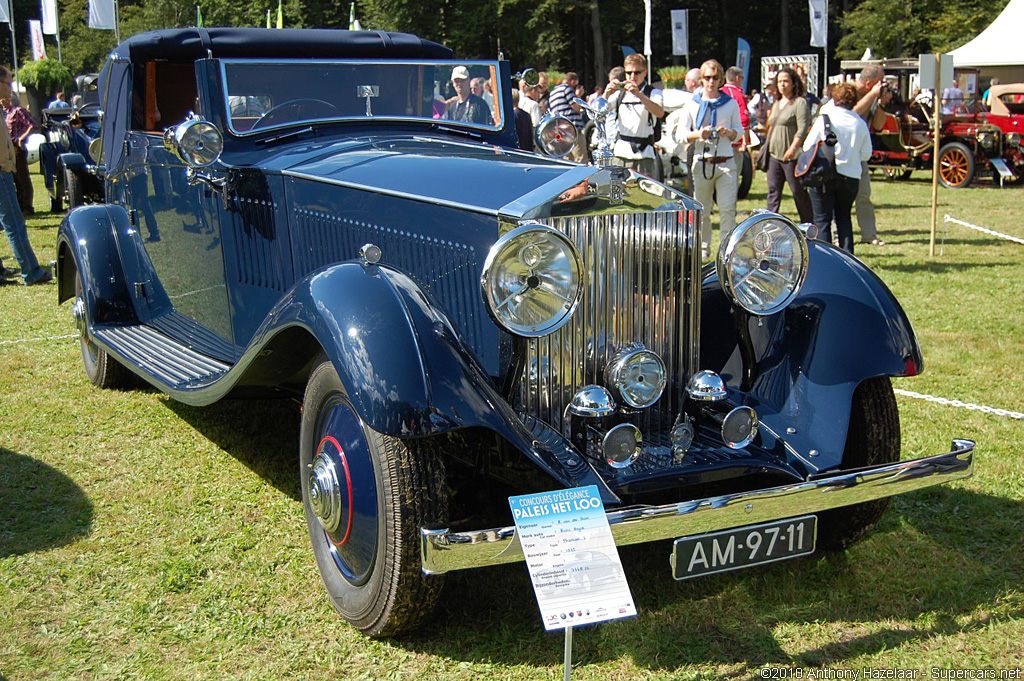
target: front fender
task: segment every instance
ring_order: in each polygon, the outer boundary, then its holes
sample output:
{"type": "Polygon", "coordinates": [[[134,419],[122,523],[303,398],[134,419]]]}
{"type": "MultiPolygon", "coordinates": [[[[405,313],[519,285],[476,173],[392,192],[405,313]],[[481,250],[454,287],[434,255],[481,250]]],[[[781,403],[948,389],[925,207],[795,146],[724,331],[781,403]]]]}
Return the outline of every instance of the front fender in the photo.
{"type": "Polygon", "coordinates": [[[59,161],[58,168],[61,166],[71,170],[84,172],[89,164],[83,154],[72,152],[68,152],[59,155],[58,159],[59,161]]]}
{"type": "Polygon", "coordinates": [[[546,447],[525,427],[470,354],[441,308],[407,275],[388,267],[348,262],[316,272],[298,284],[267,319],[252,346],[263,346],[272,332],[269,323],[277,330],[300,324],[312,333],[333,363],[361,420],[378,432],[401,437],[437,435],[464,428],[481,427],[496,432],[552,476],[561,486],[598,485],[609,503],[617,499],[583,458],[563,448],[546,447]]]}
{"type": "Polygon", "coordinates": [[[786,310],[770,317],[737,319],[713,271],[704,276],[702,300],[702,349],[701,366],[719,371],[732,389],[757,410],[766,427],[784,437],[799,452],[816,452],[806,463],[810,469],[827,470],[841,464],[854,390],[864,379],[880,376],[911,376],[921,372],[923,365],[921,350],[905,312],[884,283],[860,261],[844,252],[820,241],[809,241],[809,265],[806,281],[798,297],[786,310]],[[742,322],[749,330],[756,364],[748,391],[740,391],[745,368],[737,328],[742,322]]]}
{"type": "Polygon", "coordinates": [[[74,281],[76,270],[82,279],[86,306],[92,322],[106,324],[135,322],[136,315],[118,248],[115,231],[127,231],[130,225],[128,215],[122,207],[113,205],[93,205],[76,208],[64,218],[58,232],[56,277],[58,284],[58,302],[62,302],[74,296],[74,281]]]}

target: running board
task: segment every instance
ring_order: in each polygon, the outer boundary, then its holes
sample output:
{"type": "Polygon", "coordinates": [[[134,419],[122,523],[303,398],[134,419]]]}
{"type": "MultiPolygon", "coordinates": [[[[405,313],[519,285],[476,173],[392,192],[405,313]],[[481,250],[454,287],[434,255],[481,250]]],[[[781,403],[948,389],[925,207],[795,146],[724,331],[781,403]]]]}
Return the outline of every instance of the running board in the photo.
{"type": "Polygon", "coordinates": [[[126,326],[97,326],[92,329],[93,338],[115,355],[123,359],[125,364],[144,373],[172,389],[190,391],[213,384],[229,371],[230,365],[197,352],[153,328],[145,325],[130,325],[126,326]]]}

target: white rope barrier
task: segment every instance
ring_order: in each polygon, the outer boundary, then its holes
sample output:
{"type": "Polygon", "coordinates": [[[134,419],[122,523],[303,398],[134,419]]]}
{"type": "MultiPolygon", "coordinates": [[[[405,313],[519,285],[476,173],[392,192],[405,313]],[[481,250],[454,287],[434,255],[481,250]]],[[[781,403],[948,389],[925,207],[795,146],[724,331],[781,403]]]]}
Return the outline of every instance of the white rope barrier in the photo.
{"type": "Polygon", "coordinates": [[[1021,244],[1024,244],[1024,239],[1001,233],[956,219],[947,214],[944,217],[944,223],[950,223],[950,222],[973,229],[980,232],[994,236],[1021,244]]]}
{"type": "Polygon", "coordinates": [[[903,396],[918,399],[922,399],[929,402],[997,415],[1011,418],[1019,420],[1024,420],[1024,413],[1017,412],[964,402],[960,400],[943,398],[894,388],[895,393],[903,396]]]}
{"type": "Polygon", "coordinates": [[[0,341],[0,346],[13,345],[26,343],[41,342],[70,339],[79,337],[78,334],[69,334],[71,335],[53,336],[49,337],[35,338],[12,340],[0,341]]]}

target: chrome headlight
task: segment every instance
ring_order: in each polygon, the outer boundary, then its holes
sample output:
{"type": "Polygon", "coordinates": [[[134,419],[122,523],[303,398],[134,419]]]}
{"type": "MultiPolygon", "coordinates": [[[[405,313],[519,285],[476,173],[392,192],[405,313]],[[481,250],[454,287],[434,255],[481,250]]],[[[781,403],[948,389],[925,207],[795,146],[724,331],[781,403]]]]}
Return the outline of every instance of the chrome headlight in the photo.
{"type": "Polygon", "coordinates": [[[178,126],[166,129],[163,136],[164,147],[172,151],[183,161],[192,167],[208,167],[218,160],[223,149],[223,138],[218,128],[209,122],[190,114],[188,118],[178,126]]]}
{"type": "Polygon", "coordinates": [[[565,117],[548,115],[539,122],[535,135],[537,145],[547,154],[554,157],[562,157],[568,154],[572,149],[576,139],[577,133],[575,126],[565,117]]]}
{"type": "Polygon", "coordinates": [[[717,258],[717,273],[723,288],[733,301],[745,310],[755,315],[769,315],[784,309],[800,291],[806,275],[808,260],[807,244],[799,229],[789,220],[777,214],[763,213],[749,218],[736,227],[722,244],[717,258]]]}
{"type": "Polygon", "coordinates": [[[68,127],[62,124],[58,129],[58,140],[64,151],[71,151],[71,142],[70,131],[68,127]]]}
{"type": "Polygon", "coordinates": [[[1020,133],[1016,132],[1008,132],[1005,138],[1008,145],[1014,147],[1019,147],[1021,144],[1021,137],[1020,133]]]}
{"type": "Polygon", "coordinates": [[[623,349],[614,355],[605,370],[606,383],[618,397],[620,401],[634,408],[645,408],[651,406],[660,398],[667,381],[665,365],[660,356],[640,345],[623,349]]]}
{"type": "Polygon", "coordinates": [[[985,149],[991,151],[997,146],[998,139],[996,134],[990,131],[982,131],[977,133],[977,142],[985,149]]]}
{"type": "Polygon", "coordinates": [[[555,331],[570,319],[582,296],[583,282],[582,261],[573,243],[565,235],[538,223],[527,223],[505,234],[492,246],[485,262],[481,281],[482,293],[489,312],[498,324],[510,332],[524,337],[539,337],[555,331]]]}

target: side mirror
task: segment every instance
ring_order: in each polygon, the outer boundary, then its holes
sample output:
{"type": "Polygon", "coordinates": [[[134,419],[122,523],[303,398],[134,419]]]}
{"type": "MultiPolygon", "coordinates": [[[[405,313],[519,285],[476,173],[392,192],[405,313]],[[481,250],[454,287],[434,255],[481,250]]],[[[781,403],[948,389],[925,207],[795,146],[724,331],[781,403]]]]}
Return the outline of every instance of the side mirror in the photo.
{"type": "Polygon", "coordinates": [[[528,68],[523,71],[514,75],[513,79],[517,84],[519,80],[524,80],[529,87],[534,87],[538,85],[540,81],[540,77],[539,72],[532,68],[528,68]]]}
{"type": "Polygon", "coordinates": [[[223,137],[220,131],[213,124],[198,117],[194,113],[190,113],[189,117],[178,126],[166,129],[163,136],[164,147],[174,152],[176,156],[192,168],[204,168],[210,166],[218,160],[223,150],[223,137]]]}

